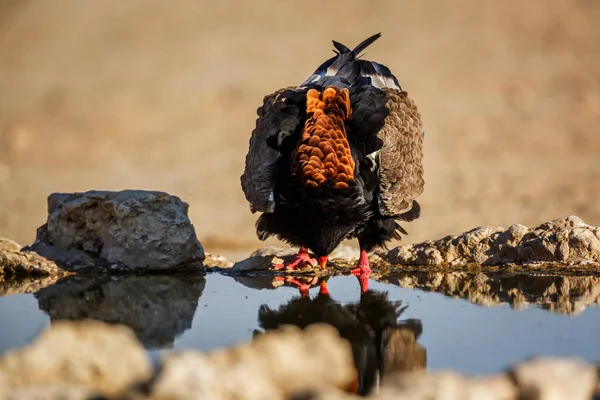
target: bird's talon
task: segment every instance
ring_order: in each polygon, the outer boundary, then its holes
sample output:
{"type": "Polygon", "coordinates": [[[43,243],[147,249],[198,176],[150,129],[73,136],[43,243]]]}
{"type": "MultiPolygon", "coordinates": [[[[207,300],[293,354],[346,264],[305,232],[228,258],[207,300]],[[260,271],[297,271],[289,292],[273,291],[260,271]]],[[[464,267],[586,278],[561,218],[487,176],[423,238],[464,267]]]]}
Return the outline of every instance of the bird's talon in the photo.
{"type": "Polygon", "coordinates": [[[308,250],[304,247],[300,247],[298,253],[293,261],[288,264],[282,263],[274,264],[272,268],[275,270],[281,270],[283,269],[291,271],[303,267],[307,265],[307,264],[314,268],[318,264],[316,259],[312,258],[308,255],[308,250]]]}

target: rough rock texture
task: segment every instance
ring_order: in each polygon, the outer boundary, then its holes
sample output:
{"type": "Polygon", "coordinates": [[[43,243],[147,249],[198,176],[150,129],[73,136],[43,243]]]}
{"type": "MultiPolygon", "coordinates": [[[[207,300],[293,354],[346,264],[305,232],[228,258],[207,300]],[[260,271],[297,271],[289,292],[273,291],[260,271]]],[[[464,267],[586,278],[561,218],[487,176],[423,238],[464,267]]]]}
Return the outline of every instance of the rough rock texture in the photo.
{"type": "Polygon", "coordinates": [[[146,348],[170,347],[178,336],[191,327],[196,307],[205,287],[205,279],[200,277],[142,276],[122,276],[112,277],[107,276],[93,279],[70,277],[63,279],[56,284],[42,289],[35,293],[40,309],[48,313],[52,322],[63,320],[93,319],[106,322],[126,325],[134,331],[139,339],[146,348]]]}
{"type": "MultiPolygon", "coordinates": [[[[299,249],[295,248],[284,248],[269,246],[257,250],[244,260],[239,261],[232,265],[229,271],[235,273],[249,272],[254,271],[266,271],[272,268],[276,264],[293,261],[299,249]]],[[[347,264],[359,259],[359,250],[350,246],[340,245],[329,255],[328,262],[328,266],[336,263],[347,264]]],[[[371,259],[379,259],[378,255],[372,254],[371,259]]],[[[311,269],[310,266],[305,269],[311,269]]]]}
{"type": "Polygon", "coordinates": [[[38,277],[62,275],[67,274],[56,263],[32,251],[6,251],[0,249],[0,280],[6,281],[28,277],[38,277]]]}
{"type": "Polygon", "coordinates": [[[206,355],[191,352],[172,355],[164,360],[162,368],[150,390],[150,398],[189,399],[246,399],[251,400],[284,399],[294,394],[301,393],[315,387],[330,388],[343,388],[348,386],[354,378],[350,346],[338,336],[337,332],[330,326],[316,324],[302,331],[298,328],[290,326],[261,335],[251,342],[232,349],[217,350],[206,355]]]}
{"type": "Polygon", "coordinates": [[[21,251],[21,246],[17,243],[9,239],[4,238],[0,238],[0,296],[7,296],[12,294],[27,293],[34,293],[41,288],[48,286],[56,282],[60,277],[68,274],[68,272],[62,270],[53,262],[31,251],[21,251]]]}
{"type": "Polygon", "coordinates": [[[515,309],[524,309],[529,305],[533,305],[556,312],[566,314],[578,314],[584,311],[587,306],[600,306],[600,276],[570,276],[540,275],[489,273],[447,272],[417,273],[408,272],[392,274],[380,280],[405,288],[417,289],[440,293],[456,298],[462,298],[479,305],[490,306],[508,303],[515,309]]]}
{"type": "Polygon", "coordinates": [[[17,243],[11,239],[5,238],[0,237],[0,252],[10,252],[14,253],[19,252],[22,247],[17,243]]]}
{"type": "Polygon", "coordinates": [[[215,255],[208,253],[206,253],[204,264],[207,269],[227,269],[231,268],[234,264],[234,262],[230,261],[224,257],[220,255],[215,255]]]}
{"type": "MultiPolygon", "coordinates": [[[[42,332],[33,343],[24,348],[7,353],[0,360],[0,381],[4,380],[4,387],[16,391],[47,387],[58,392],[63,392],[72,388],[76,393],[93,392],[109,395],[119,393],[139,381],[147,380],[151,373],[151,364],[144,351],[130,330],[122,326],[107,325],[99,322],[86,321],[84,322],[54,323],[51,327],[42,332]]],[[[67,396],[71,398],[81,398],[77,396],[67,396]]]]}
{"type": "Polygon", "coordinates": [[[480,227],[456,236],[449,236],[439,240],[397,247],[386,253],[380,253],[385,260],[393,264],[416,265],[439,265],[462,266],[470,264],[486,265],[519,264],[542,262],[557,262],[567,264],[600,263],[600,229],[586,224],[575,215],[545,223],[535,228],[531,229],[519,224],[512,225],[506,230],[500,227],[486,226],[480,227]]]}
{"type": "Polygon", "coordinates": [[[54,193],[48,197],[48,222],[39,228],[35,243],[29,248],[54,261],[62,267],[69,270],[88,269],[101,265],[118,270],[157,271],[198,268],[203,270],[204,251],[196,236],[194,228],[188,217],[188,205],[175,196],[166,193],[135,190],[128,190],[119,192],[97,191],[70,194],[54,193]]]}

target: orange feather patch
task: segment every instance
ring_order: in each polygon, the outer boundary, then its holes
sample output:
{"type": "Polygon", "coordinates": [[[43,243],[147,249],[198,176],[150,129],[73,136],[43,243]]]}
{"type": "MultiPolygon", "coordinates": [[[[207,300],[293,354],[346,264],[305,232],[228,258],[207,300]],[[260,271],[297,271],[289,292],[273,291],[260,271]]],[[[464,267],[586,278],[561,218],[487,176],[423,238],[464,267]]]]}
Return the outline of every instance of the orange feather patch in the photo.
{"type": "Polygon", "coordinates": [[[303,130],[301,140],[293,156],[292,173],[297,176],[303,184],[315,188],[328,181],[333,181],[336,188],[347,188],[349,182],[354,181],[354,164],[346,134],[344,122],[351,114],[349,93],[347,89],[340,90],[334,87],[327,87],[322,93],[314,89],[308,90],[306,108],[308,117],[303,130]]]}

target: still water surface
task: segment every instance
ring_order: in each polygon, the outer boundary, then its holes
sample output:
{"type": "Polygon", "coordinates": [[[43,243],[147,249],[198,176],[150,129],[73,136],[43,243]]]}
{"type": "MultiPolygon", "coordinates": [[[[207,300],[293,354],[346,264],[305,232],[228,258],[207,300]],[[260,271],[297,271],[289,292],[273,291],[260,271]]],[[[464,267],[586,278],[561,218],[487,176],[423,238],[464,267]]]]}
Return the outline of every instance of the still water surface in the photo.
{"type": "Polygon", "coordinates": [[[155,359],[159,352],[173,348],[208,350],[251,340],[253,333],[287,322],[303,325],[318,320],[327,320],[359,336],[377,326],[410,333],[409,352],[420,356],[429,371],[449,368],[472,374],[485,374],[499,371],[515,363],[536,355],[577,356],[591,362],[600,362],[600,309],[596,306],[600,298],[600,277],[585,277],[585,290],[578,289],[577,296],[570,294],[575,283],[567,283],[559,277],[516,277],[482,276],[486,283],[478,286],[463,283],[476,277],[462,276],[463,285],[439,283],[448,277],[431,274],[403,274],[384,282],[370,281],[370,294],[361,296],[357,279],[352,276],[335,276],[326,281],[330,296],[319,296],[319,285],[310,289],[309,297],[302,299],[297,289],[289,286],[274,287],[270,278],[236,278],[210,273],[205,279],[184,279],[172,277],[108,277],[91,281],[79,278],[69,278],[31,294],[17,294],[0,298],[0,353],[25,344],[53,320],[91,318],[130,326],[155,359]],[[532,303],[522,310],[524,303],[532,303]]]}

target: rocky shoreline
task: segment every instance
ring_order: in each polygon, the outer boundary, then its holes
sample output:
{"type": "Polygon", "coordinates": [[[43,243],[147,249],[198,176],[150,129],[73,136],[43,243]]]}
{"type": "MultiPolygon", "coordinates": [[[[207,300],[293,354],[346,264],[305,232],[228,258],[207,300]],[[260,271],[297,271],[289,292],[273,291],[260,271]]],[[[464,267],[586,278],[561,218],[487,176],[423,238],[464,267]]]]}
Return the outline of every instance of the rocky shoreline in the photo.
{"type": "MultiPolygon", "coordinates": [[[[167,355],[154,371],[143,349],[170,343],[182,327],[177,321],[190,321],[204,287],[206,273],[226,274],[246,286],[272,290],[292,279],[320,279],[348,273],[358,258],[358,250],[344,245],[335,250],[326,269],[307,267],[295,271],[275,270],[272,266],[293,259],[296,249],[269,247],[257,250],[246,259],[235,262],[205,252],[188,217],[188,204],[166,193],[141,191],[95,192],[49,195],[47,222],[39,228],[33,245],[21,246],[9,239],[0,239],[0,296],[33,292],[41,308],[57,319],[31,344],[0,357],[0,399],[24,398],[75,399],[107,398],[122,399],[337,399],[356,398],[348,392],[357,378],[348,344],[329,326],[312,326],[303,331],[288,327],[257,336],[250,343],[207,353],[180,351],[167,355]],[[169,305],[124,293],[142,293],[135,288],[153,288],[154,296],[181,303],[182,316],[173,315],[169,305]],[[90,309],[88,300],[97,290],[107,294],[90,309]],[[110,320],[116,309],[122,309],[111,325],[92,320],[110,320]],[[83,321],[61,322],[63,314],[83,321]],[[133,304],[123,304],[124,297],[133,304]]],[[[433,291],[486,306],[507,303],[517,310],[533,305],[564,314],[576,314],[590,306],[600,306],[600,228],[588,225],[573,215],[530,228],[516,224],[506,228],[483,226],[455,236],[378,251],[371,255],[372,279],[406,288],[433,291]]],[[[515,366],[505,373],[481,378],[466,377],[452,372],[424,373],[417,359],[409,369],[385,377],[371,398],[380,399],[590,399],[594,390],[599,397],[598,367],[569,359],[538,359],[515,366]]],[[[387,356],[393,366],[394,357],[409,359],[418,357],[414,336],[401,336],[390,349],[403,354],[387,356]]]]}
{"type": "MultiPolygon", "coordinates": [[[[269,247],[258,250],[244,260],[233,262],[217,255],[206,254],[188,217],[188,205],[175,196],[160,192],[137,191],[107,192],[93,191],[84,193],[64,194],[55,193],[48,197],[48,220],[38,230],[35,242],[30,246],[23,247],[8,239],[0,239],[0,280],[28,277],[59,276],[73,274],[166,273],[203,274],[208,271],[232,274],[278,273],[271,267],[294,257],[296,249],[269,247]]],[[[569,216],[544,223],[531,229],[516,223],[507,229],[490,226],[479,227],[461,234],[410,245],[403,245],[387,250],[376,251],[369,257],[376,273],[385,274],[401,271],[481,271],[516,270],[600,273],[600,228],[588,225],[576,216],[569,216]]],[[[347,246],[340,246],[330,256],[329,269],[307,267],[290,273],[334,274],[345,271],[358,258],[358,250],[347,246]]]]}

